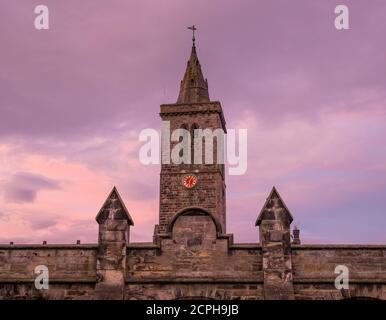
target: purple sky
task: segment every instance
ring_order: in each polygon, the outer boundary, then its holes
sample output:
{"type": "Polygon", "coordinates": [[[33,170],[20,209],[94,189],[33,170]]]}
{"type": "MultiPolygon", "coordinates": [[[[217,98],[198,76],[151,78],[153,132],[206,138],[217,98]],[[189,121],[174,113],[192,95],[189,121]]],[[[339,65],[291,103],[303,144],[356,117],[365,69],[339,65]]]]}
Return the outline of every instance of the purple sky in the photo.
{"type": "Polygon", "coordinates": [[[160,128],[159,104],[176,102],[179,86],[190,51],[192,34],[185,28],[193,23],[198,26],[197,47],[204,74],[208,79],[211,99],[222,101],[228,128],[248,128],[248,170],[244,176],[227,176],[227,231],[233,233],[237,242],[255,242],[258,238],[254,222],[273,185],[277,187],[300,229],[303,243],[386,243],[386,104],[386,2],[382,0],[331,1],[327,0],[250,0],[173,1],[127,0],[1,0],[0,7],[0,242],[55,242],[68,243],[97,241],[97,225],[94,218],[113,185],[117,186],[135,223],[132,233],[132,241],[151,241],[154,226],[158,220],[159,166],[143,166],[138,160],[139,132],[145,128],[160,128]],[[34,7],[41,3],[50,8],[50,31],[34,30],[34,7]],[[350,10],[350,30],[338,31],[334,28],[334,9],[337,4],[347,4],[350,10]]]}

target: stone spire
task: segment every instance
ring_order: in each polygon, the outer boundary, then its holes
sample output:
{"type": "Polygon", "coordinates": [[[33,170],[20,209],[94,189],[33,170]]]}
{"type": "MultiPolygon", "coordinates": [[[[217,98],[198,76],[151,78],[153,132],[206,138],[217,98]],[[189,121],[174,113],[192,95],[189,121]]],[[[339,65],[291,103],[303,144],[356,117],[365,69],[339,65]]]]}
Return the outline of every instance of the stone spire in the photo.
{"type": "MultiPolygon", "coordinates": [[[[204,77],[202,72],[200,63],[198,59],[195,44],[195,38],[193,33],[193,44],[191,53],[183,79],[180,85],[180,90],[177,102],[182,104],[189,103],[210,102],[209,96],[207,80],[204,77]]],[[[196,30],[194,26],[188,29],[196,30]]]]}

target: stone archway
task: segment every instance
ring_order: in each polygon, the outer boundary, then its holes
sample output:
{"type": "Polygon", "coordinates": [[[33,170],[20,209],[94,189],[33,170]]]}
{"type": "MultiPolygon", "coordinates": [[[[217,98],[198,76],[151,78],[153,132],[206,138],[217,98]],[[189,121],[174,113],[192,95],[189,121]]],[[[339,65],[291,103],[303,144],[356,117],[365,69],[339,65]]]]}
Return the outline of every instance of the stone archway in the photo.
{"type": "Polygon", "coordinates": [[[209,211],[203,208],[199,207],[187,207],[177,212],[170,223],[168,227],[168,231],[170,234],[173,230],[174,225],[179,217],[184,216],[209,216],[212,220],[216,228],[217,235],[218,234],[222,234],[222,227],[218,219],[209,211]]]}
{"type": "Polygon", "coordinates": [[[175,244],[179,246],[180,249],[185,250],[188,255],[199,250],[213,250],[219,233],[221,233],[221,228],[214,217],[208,212],[199,208],[188,208],[176,215],[169,227],[170,229],[169,233],[175,244]]]}

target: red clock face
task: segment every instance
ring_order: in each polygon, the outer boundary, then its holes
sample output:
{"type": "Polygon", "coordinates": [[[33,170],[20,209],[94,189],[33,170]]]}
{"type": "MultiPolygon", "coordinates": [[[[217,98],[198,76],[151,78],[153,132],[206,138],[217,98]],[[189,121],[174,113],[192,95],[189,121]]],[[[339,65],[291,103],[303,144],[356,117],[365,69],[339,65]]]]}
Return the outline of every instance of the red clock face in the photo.
{"type": "Polygon", "coordinates": [[[186,175],[185,177],[184,175],[183,181],[183,185],[187,188],[193,188],[197,183],[197,177],[193,175],[186,175]]]}

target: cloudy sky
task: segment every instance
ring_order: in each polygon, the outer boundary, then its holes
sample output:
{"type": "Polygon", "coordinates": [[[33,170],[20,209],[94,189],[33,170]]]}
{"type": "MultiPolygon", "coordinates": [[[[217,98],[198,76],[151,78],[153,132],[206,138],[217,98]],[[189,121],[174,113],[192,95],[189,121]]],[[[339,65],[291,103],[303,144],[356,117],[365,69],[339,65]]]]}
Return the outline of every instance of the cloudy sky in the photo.
{"type": "Polygon", "coordinates": [[[154,226],[158,221],[159,165],[145,166],[138,161],[139,133],[144,128],[160,129],[159,104],[176,102],[179,86],[190,51],[191,35],[186,27],[193,24],[198,26],[197,47],[204,74],[208,79],[211,99],[222,101],[228,128],[248,128],[248,170],[244,176],[227,176],[227,231],[233,233],[237,242],[256,242],[258,238],[254,222],[273,185],[277,187],[301,230],[301,239],[306,243],[386,243],[386,2],[382,0],[341,0],[350,8],[350,30],[337,31],[334,26],[336,1],[324,0],[210,0],[135,0],[2,0],[0,4],[0,243],[40,243],[44,240],[53,243],[97,242],[96,214],[113,186],[117,186],[135,223],[132,233],[132,241],[151,241],[154,226]],[[50,30],[34,30],[34,7],[40,4],[48,5],[50,12],[50,30]]]}

